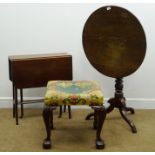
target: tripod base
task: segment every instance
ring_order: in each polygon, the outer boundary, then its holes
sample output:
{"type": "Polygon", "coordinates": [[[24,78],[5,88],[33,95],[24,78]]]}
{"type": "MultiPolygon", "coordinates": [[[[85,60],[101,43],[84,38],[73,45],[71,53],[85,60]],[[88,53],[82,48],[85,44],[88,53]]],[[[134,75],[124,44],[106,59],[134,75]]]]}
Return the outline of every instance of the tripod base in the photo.
{"type": "MultiPolygon", "coordinates": [[[[106,109],[106,113],[109,113],[113,111],[115,109],[113,108],[118,108],[121,115],[126,122],[127,122],[131,129],[132,133],[137,133],[137,131],[136,127],[132,121],[127,117],[127,112],[131,112],[129,113],[134,114],[135,112],[133,108],[129,107],[126,106],[126,101],[124,96],[123,95],[122,88],[123,90],[123,80],[121,78],[117,78],[119,79],[116,79],[115,90],[115,97],[108,100],[108,103],[111,105],[106,109]]],[[[90,120],[93,115],[94,117],[94,113],[89,113],[91,114],[87,115],[86,120],[90,120]]]]}
{"type": "MultiPolygon", "coordinates": [[[[131,128],[132,133],[137,133],[137,130],[134,124],[127,116],[127,112],[129,112],[130,110],[131,114],[135,114],[135,112],[133,108],[129,107],[121,107],[123,108],[119,108],[119,111],[124,120],[126,121],[131,128]]],[[[93,116],[94,118],[94,113],[91,113],[86,116],[86,120],[90,120],[93,116]]],[[[110,108],[109,106],[106,110],[108,114],[109,113],[112,111],[109,112],[109,108],[110,108]]]]}
{"type": "Polygon", "coordinates": [[[127,122],[131,129],[132,133],[137,133],[137,130],[134,124],[127,116],[127,112],[131,112],[129,113],[134,114],[135,112],[133,108],[129,107],[127,107],[125,102],[125,98],[124,97],[122,98],[115,98],[109,99],[108,103],[110,103],[110,105],[106,110],[107,113],[110,113],[115,107],[118,108],[121,115],[126,122],[127,122]]]}

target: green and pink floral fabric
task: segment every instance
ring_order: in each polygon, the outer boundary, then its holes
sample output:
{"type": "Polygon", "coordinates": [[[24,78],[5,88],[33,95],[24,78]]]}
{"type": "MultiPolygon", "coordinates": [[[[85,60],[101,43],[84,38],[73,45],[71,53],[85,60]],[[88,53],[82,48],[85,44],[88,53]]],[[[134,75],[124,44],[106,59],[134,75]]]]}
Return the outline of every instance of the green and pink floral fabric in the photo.
{"type": "Polygon", "coordinates": [[[89,106],[98,105],[102,105],[103,103],[103,95],[100,87],[96,81],[49,81],[47,85],[47,90],[45,95],[45,99],[44,101],[46,105],[91,105],[89,106]]]}

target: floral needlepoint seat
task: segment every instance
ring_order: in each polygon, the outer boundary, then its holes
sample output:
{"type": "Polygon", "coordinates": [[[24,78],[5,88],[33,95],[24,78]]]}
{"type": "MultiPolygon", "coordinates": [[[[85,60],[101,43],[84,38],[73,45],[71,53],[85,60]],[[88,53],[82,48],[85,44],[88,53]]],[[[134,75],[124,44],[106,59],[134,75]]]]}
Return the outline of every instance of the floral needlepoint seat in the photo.
{"type": "Polygon", "coordinates": [[[101,149],[104,148],[104,142],[101,138],[100,136],[102,128],[102,126],[106,116],[106,111],[103,105],[103,95],[101,89],[99,85],[96,81],[49,81],[47,85],[47,90],[46,90],[44,102],[45,104],[43,112],[43,117],[46,129],[47,136],[44,140],[43,143],[43,148],[48,149],[51,147],[51,129],[53,129],[53,110],[60,106],[60,107],[63,105],[67,106],[66,105],[70,107],[72,105],[87,105],[93,108],[94,112],[94,121],[93,126],[95,130],[96,128],[96,139],[95,143],[97,149],[101,149]]]}
{"type": "Polygon", "coordinates": [[[56,105],[54,106],[63,105],[91,105],[89,106],[102,105],[103,103],[103,94],[100,87],[96,81],[49,81],[47,85],[47,90],[45,96],[45,104],[48,105],[56,105]]]}

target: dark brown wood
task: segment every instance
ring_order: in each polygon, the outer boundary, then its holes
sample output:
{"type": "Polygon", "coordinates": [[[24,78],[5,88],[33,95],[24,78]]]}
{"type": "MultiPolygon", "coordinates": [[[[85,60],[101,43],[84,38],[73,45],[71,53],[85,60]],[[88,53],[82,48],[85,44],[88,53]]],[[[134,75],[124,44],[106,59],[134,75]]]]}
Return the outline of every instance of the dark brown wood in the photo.
{"type": "Polygon", "coordinates": [[[9,78],[11,82],[12,80],[13,90],[13,117],[16,117],[16,124],[18,124],[18,117],[15,112],[18,112],[18,107],[17,109],[15,108],[19,106],[16,104],[21,104],[21,117],[22,119],[24,113],[23,104],[40,102],[40,100],[32,100],[34,101],[29,100],[27,101],[23,99],[23,89],[28,88],[42,87],[46,87],[48,81],[51,80],[72,80],[72,56],[67,54],[68,53],[59,53],[55,54],[45,54],[23,55],[9,56],[9,78]],[[16,98],[15,100],[16,96],[15,90],[17,89],[17,91],[20,90],[20,103],[16,98]]]}
{"type": "Polygon", "coordinates": [[[71,111],[71,106],[68,106],[68,110],[69,118],[70,120],[72,118],[71,111]]]}
{"type": "Polygon", "coordinates": [[[71,55],[66,55],[68,54],[61,55],[59,54],[58,56],[54,55],[54,57],[51,53],[51,55],[44,55],[32,57],[28,56],[10,56],[9,59],[9,66],[10,80],[14,82],[15,87],[20,88],[25,88],[40,87],[44,87],[47,85],[47,81],[52,80],[72,80],[72,59],[71,55]]]}
{"type": "Polygon", "coordinates": [[[88,19],[85,24],[83,32],[83,45],[85,53],[89,61],[97,70],[105,75],[116,78],[124,77],[129,75],[136,71],[142,63],[145,56],[146,48],[146,39],[144,31],[140,23],[136,17],[132,13],[125,9],[120,7],[112,6],[107,6],[98,9],[90,15],[88,19]]]}
{"type": "Polygon", "coordinates": [[[14,97],[15,104],[14,102],[15,106],[15,115],[16,121],[16,125],[18,125],[18,91],[16,87],[14,87],[14,93],[15,99],[14,97]]]}
{"type": "Polygon", "coordinates": [[[96,149],[103,149],[105,146],[104,140],[102,140],[101,135],[101,133],[102,127],[106,117],[106,111],[104,106],[95,106],[91,107],[93,108],[95,112],[93,113],[95,113],[94,126],[95,124],[94,129],[96,129],[96,149]]]}
{"type": "MultiPolygon", "coordinates": [[[[60,107],[58,119],[59,118],[63,117],[62,116],[62,112],[66,112],[66,105],[62,106],[62,104],[60,107]],[[64,111],[61,109],[64,108],[64,111]]],[[[71,106],[68,106],[68,114],[70,120],[72,118],[71,113],[71,106]]]]}
{"type": "Polygon", "coordinates": [[[126,102],[123,92],[123,80],[119,78],[117,80],[116,78],[115,90],[115,94],[114,98],[109,99],[108,102],[109,104],[110,102],[110,106],[107,109],[107,113],[111,112],[115,107],[118,108],[120,113],[123,118],[128,124],[131,128],[131,130],[133,133],[137,133],[137,130],[134,124],[127,116],[127,112],[130,111],[132,115],[133,114],[135,113],[133,108],[128,107],[126,106],[126,102]]]}
{"type": "Polygon", "coordinates": [[[58,118],[61,118],[62,116],[62,106],[60,106],[59,114],[58,118]]]}
{"type": "Polygon", "coordinates": [[[13,118],[15,118],[15,101],[14,88],[14,84],[12,82],[12,89],[13,101],[13,118]]]}
{"type": "Polygon", "coordinates": [[[64,112],[66,112],[66,105],[64,105],[64,112]]]}
{"type": "MultiPolygon", "coordinates": [[[[110,104],[109,107],[106,108],[106,113],[109,113],[113,111],[115,109],[113,108],[118,108],[121,115],[126,122],[127,122],[131,129],[132,133],[137,133],[137,131],[136,127],[132,121],[128,118],[127,113],[127,112],[131,112],[129,113],[134,114],[135,112],[133,108],[129,107],[126,106],[126,100],[123,93],[123,80],[121,78],[117,78],[115,82],[116,82],[115,87],[115,95],[114,97],[109,99],[108,102],[110,104]]],[[[90,120],[92,116],[93,118],[94,116],[94,129],[96,129],[96,124],[95,120],[96,120],[95,112],[93,113],[89,113],[91,114],[87,115],[86,120],[90,120]]]]}
{"type": "Polygon", "coordinates": [[[97,129],[97,124],[98,126],[97,122],[98,124],[98,119],[97,112],[98,111],[94,110],[94,121],[93,128],[96,129],[97,129]]]}
{"type": "MultiPolygon", "coordinates": [[[[40,99],[34,100],[36,99],[32,100],[23,100],[22,104],[26,104],[37,103],[44,102],[44,99],[40,99]]],[[[19,102],[20,104],[22,103],[20,102],[19,102]]]]}
{"type": "Polygon", "coordinates": [[[23,100],[23,89],[20,89],[20,97],[21,101],[20,99],[21,107],[21,114],[20,118],[23,118],[24,112],[23,107],[24,109],[23,105],[24,107],[23,100]]]}
{"type": "Polygon", "coordinates": [[[94,117],[94,112],[93,112],[89,114],[88,114],[85,119],[88,120],[90,120],[93,115],[94,117]]]}
{"type": "MultiPolygon", "coordinates": [[[[146,39],[144,31],[142,26],[138,19],[130,12],[123,8],[115,6],[106,6],[96,10],[96,11],[92,13],[86,22],[83,31],[83,35],[82,37],[83,41],[83,45],[85,53],[89,61],[93,67],[103,74],[110,77],[116,78],[115,92],[115,96],[109,100],[110,106],[106,110],[109,114],[114,108],[118,108],[122,117],[130,126],[133,133],[137,132],[136,128],[132,121],[127,117],[126,112],[130,111],[134,115],[134,109],[126,106],[126,102],[123,93],[123,87],[122,78],[131,74],[135,72],[139,68],[143,61],[145,56],[146,50],[146,39]]],[[[87,120],[91,118],[95,114],[91,113],[86,118],[87,120]]]]}
{"type": "MultiPolygon", "coordinates": [[[[94,109],[96,115],[95,119],[96,118],[94,122],[96,131],[96,138],[95,142],[96,146],[96,149],[103,149],[105,146],[104,140],[101,137],[101,132],[103,125],[104,122],[106,117],[106,110],[104,106],[92,106],[93,110],[94,109]]],[[[52,147],[51,134],[51,129],[53,129],[53,110],[57,109],[56,108],[56,106],[45,106],[43,110],[43,118],[46,130],[46,136],[47,134],[46,138],[43,141],[43,147],[44,149],[48,149],[52,147]]],[[[62,109],[62,106],[61,107],[62,109]]]]}
{"type": "Polygon", "coordinates": [[[51,148],[52,144],[51,143],[51,129],[53,129],[53,110],[57,108],[54,106],[45,106],[43,110],[43,118],[46,130],[47,135],[43,142],[43,147],[44,149],[48,149],[51,148]]]}

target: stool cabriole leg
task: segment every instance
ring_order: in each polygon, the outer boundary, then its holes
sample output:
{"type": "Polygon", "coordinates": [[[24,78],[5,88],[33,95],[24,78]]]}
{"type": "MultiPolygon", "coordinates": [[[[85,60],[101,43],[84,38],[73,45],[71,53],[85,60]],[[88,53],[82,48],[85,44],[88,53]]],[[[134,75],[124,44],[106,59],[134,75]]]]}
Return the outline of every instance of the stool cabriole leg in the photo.
{"type": "Polygon", "coordinates": [[[51,130],[54,129],[53,120],[53,110],[54,110],[53,108],[50,112],[50,128],[51,130]]]}
{"type": "Polygon", "coordinates": [[[96,131],[98,125],[97,122],[98,124],[98,119],[97,112],[98,111],[94,110],[94,120],[93,127],[96,131]]]}
{"type": "Polygon", "coordinates": [[[64,112],[66,112],[66,105],[64,105],[64,112]]]}
{"type": "Polygon", "coordinates": [[[56,109],[56,106],[45,106],[43,110],[43,118],[46,130],[47,137],[44,139],[43,143],[43,147],[44,149],[48,149],[51,148],[52,144],[51,139],[51,129],[53,129],[53,110],[56,109]]]}
{"type": "Polygon", "coordinates": [[[51,111],[49,106],[45,106],[43,110],[43,118],[46,130],[47,137],[44,139],[43,143],[43,147],[44,149],[48,149],[51,148],[51,134],[50,123],[51,111]]]}
{"type": "Polygon", "coordinates": [[[59,118],[63,117],[62,116],[62,104],[60,107],[58,119],[59,118]]]}
{"type": "Polygon", "coordinates": [[[101,136],[101,132],[103,125],[104,122],[106,117],[106,111],[104,106],[95,106],[91,107],[95,110],[95,116],[96,114],[95,119],[96,124],[95,122],[97,130],[96,131],[96,149],[103,149],[105,146],[104,140],[102,140],[101,136]]]}

